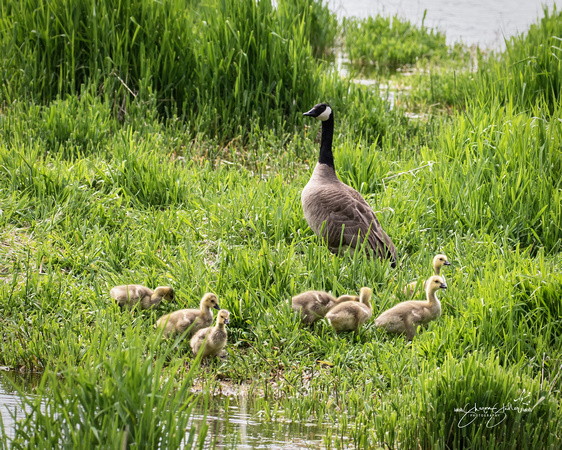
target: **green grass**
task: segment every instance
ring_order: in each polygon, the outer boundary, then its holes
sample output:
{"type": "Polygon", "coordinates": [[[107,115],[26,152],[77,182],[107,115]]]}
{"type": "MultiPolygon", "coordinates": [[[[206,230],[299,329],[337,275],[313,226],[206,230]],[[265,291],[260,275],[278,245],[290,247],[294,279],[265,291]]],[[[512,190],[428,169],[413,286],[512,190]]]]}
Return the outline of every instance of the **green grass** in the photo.
{"type": "MultiPolygon", "coordinates": [[[[74,91],[35,91],[34,84],[16,101],[20,80],[3,85],[0,122],[0,366],[45,372],[36,396],[24,400],[34,412],[16,426],[17,449],[31,443],[40,448],[109,442],[178,448],[194,408],[190,391],[196,379],[203,380],[205,401],[220,381],[246,386],[266,418],[331,424],[324,439],[328,448],[390,446],[420,447],[555,448],[562,436],[560,404],[562,349],[562,205],[561,109],[548,95],[539,94],[525,106],[478,83],[472,85],[475,95],[450,115],[411,122],[372,92],[326,71],[310,50],[265,32],[276,19],[267,3],[246,2],[232,13],[231,34],[222,12],[208,19],[209,56],[222,45],[227,50],[235,34],[242,41],[262,32],[268,36],[248,47],[258,53],[263,44],[300,59],[299,52],[309,52],[311,71],[296,74],[297,88],[285,83],[278,100],[262,103],[259,87],[276,74],[261,66],[243,82],[253,101],[244,104],[242,94],[222,98],[232,85],[212,82],[202,95],[217,100],[212,113],[197,110],[164,118],[157,94],[146,102],[128,101],[125,116],[116,113],[116,99],[94,88],[99,80],[90,76],[74,91]],[[308,128],[299,114],[321,99],[324,94],[336,111],[335,160],[340,178],[363,194],[398,248],[401,266],[397,271],[382,262],[331,254],[311,232],[302,214],[299,196],[317,159],[316,124],[308,128]],[[324,321],[306,329],[292,315],[287,299],[307,289],[326,289],[336,294],[357,293],[364,284],[373,288],[375,315],[397,301],[394,297],[408,281],[427,276],[435,253],[445,253],[453,264],[445,272],[449,289],[440,296],[444,314],[410,343],[377,330],[371,320],[357,337],[335,334],[324,321]],[[153,326],[160,315],[184,307],[195,307],[206,291],[218,293],[221,307],[230,310],[229,359],[200,367],[184,341],[160,340],[153,326]],[[110,287],[125,283],[174,286],[178,298],[154,311],[121,313],[108,297],[110,287]],[[478,420],[466,427],[458,427],[466,403],[484,407],[524,401],[530,411],[510,411],[505,422],[489,429],[478,420]],[[317,84],[299,85],[309,72],[317,84]],[[245,14],[261,21],[240,23],[245,14]],[[230,131],[213,133],[227,123],[230,131]]],[[[188,434],[189,446],[201,447],[206,431],[188,434]]],[[[24,72],[10,74],[40,80],[31,61],[24,72]]],[[[429,98],[430,92],[420,83],[415,98],[429,98]]],[[[167,76],[151,61],[154,79],[167,76]]],[[[3,20],[12,13],[3,2],[3,20]]],[[[540,85],[549,90],[550,77],[540,85]]],[[[523,70],[518,77],[533,77],[523,70]]]]}
{"type": "Polygon", "coordinates": [[[512,105],[517,111],[540,117],[551,117],[557,114],[560,99],[562,66],[561,60],[562,52],[560,43],[562,34],[561,12],[555,7],[550,11],[545,7],[542,18],[525,33],[519,34],[506,40],[506,49],[502,53],[492,52],[484,53],[477,48],[473,65],[467,70],[463,70],[454,64],[446,64],[442,67],[437,66],[432,69],[430,77],[421,75],[413,78],[416,88],[412,93],[412,104],[439,105],[454,109],[478,108],[485,104],[488,108],[498,104],[512,105]]]}
{"type": "Polygon", "coordinates": [[[362,19],[354,18],[344,19],[343,26],[344,45],[352,65],[359,68],[373,67],[382,72],[395,70],[404,66],[426,63],[430,61],[437,62],[445,59],[449,62],[455,59],[465,60],[467,56],[466,50],[459,46],[449,48],[446,44],[446,35],[438,30],[425,28],[422,20],[421,28],[398,16],[388,17],[378,16],[362,19]]]}
{"type": "Polygon", "coordinates": [[[65,95],[82,95],[86,86],[111,105],[112,113],[123,121],[133,108],[157,111],[163,117],[181,116],[193,134],[202,133],[228,141],[240,137],[240,131],[257,122],[282,131],[296,122],[297,113],[316,99],[322,69],[312,55],[323,53],[332,46],[337,30],[336,20],[321,0],[303,2],[281,1],[276,9],[270,1],[240,1],[188,2],[175,0],[155,1],[108,0],[100,2],[59,0],[43,2],[2,0],[0,4],[0,49],[3,53],[0,80],[2,99],[8,101],[24,98],[45,104],[65,95]]]}

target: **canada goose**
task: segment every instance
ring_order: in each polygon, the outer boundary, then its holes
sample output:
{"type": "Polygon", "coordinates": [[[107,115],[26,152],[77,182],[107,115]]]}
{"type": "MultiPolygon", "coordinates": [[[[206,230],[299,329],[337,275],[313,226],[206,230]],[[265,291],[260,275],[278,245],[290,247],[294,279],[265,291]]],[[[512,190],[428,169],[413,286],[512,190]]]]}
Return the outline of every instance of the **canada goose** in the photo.
{"type": "Polygon", "coordinates": [[[405,333],[408,340],[412,340],[416,333],[417,326],[427,323],[439,317],[441,313],[441,305],[435,293],[439,289],[446,289],[447,286],[442,277],[434,275],[427,280],[426,295],[427,301],[419,301],[413,300],[402,302],[382,313],[375,321],[375,325],[384,329],[390,333],[396,333],[400,334],[405,333]]]}
{"type": "Polygon", "coordinates": [[[188,336],[192,336],[196,332],[201,329],[210,326],[213,321],[213,315],[210,308],[220,309],[217,296],[213,293],[206,293],[201,300],[200,305],[200,309],[182,309],[163,316],[159,318],[156,324],[156,328],[164,328],[163,334],[166,336],[176,333],[181,334],[189,329],[188,336]]]}
{"type": "Polygon", "coordinates": [[[223,309],[219,311],[215,326],[201,329],[195,333],[191,339],[190,344],[194,355],[198,354],[203,345],[202,357],[213,356],[218,356],[219,354],[224,348],[227,342],[227,332],[224,325],[229,323],[229,312],[223,309]]]}
{"type": "Polygon", "coordinates": [[[157,287],[154,291],[142,285],[121,285],[113,287],[110,291],[110,295],[114,299],[121,309],[128,306],[128,309],[132,309],[138,304],[142,310],[148,309],[157,305],[164,299],[171,301],[174,299],[174,291],[172,287],[166,286],[157,287]]]}
{"type": "Polygon", "coordinates": [[[317,118],[322,121],[322,135],[318,162],[309,181],[302,191],[301,198],[304,215],[309,225],[316,235],[325,239],[330,250],[334,253],[339,253],[341,244],[342,251],[349,247],[353,251],[361,246],[366,238],[368,247],[381,259],[390,258],[392,267],[396,266],[397,256],[396,249],[390,238],[383,230],[373,210],[361,195],[354,189],[340,181],[335,172],[334,159],[332,151],[332,145],[334,125],[334,112],[326,102],[316,105],[303,115],[317,118]]]}
{"type": "MultiPolygon", "coordinates": [[[[447,259],[446,255],[442,254],[439,254],[434,257],[433,262],[433,271],[434,271],[433,275],[441,275],[441,269],[443,265],[450,265],[450,263],[447,259]]],[[[408,284],[404,289],[404,294],[411,298],[412,298],[417,289],[418,285],[418,281],[415,281],[408,284]]],[[[423,284],[424,293],[427,285],[428,280],[425,280],[423,284]]],[[[442,276],[444,282],[446,282],[445,278],[446,277],[442,276]]]]}
{"type": "Polygon", "coordinates": [[[345,301],[359,301],[359,296],[345,295],[336,298],[327,292],[319,291],[307,291],[292,298],[292,309],[295,311],[300,312],[301,316],[302,322],[306,324],[311,324],[324,317],[328,311],[338,304],[339,304],[345,301]]]}
{"type": "Polygon", "coordinates": [[[359,328],[372,317],[372,308],[370,301],[372,290],[367,287],[362,287],[360,291],[360,302],[352,301],[346,301],[337,305],[329,311],[325,316],[336,331],[354,331],[358,332],[359,328]]]}

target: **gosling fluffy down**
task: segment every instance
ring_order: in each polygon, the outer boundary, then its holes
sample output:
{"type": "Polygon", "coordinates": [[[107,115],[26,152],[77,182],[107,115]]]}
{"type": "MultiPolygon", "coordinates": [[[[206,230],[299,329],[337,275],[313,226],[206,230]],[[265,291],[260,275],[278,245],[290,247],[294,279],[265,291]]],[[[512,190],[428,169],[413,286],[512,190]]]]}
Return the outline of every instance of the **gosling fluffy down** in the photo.
{"type": "Polygon", "coordinates": [[[200,309],[183,309],[175,311],[169,314],[165,315],[157,320],[156,327],[164,330],[163,335],[168,336],[174,334],[181,334],[188,330],[188,338],[201,329],[210,326],[213,321],[213,315],[210,308],[220,309],[217,296],[213,293],[206,293],[201,300],[200,305],[200,309]]]}
{"type": "Polygon", "coordinates": [[[405,334],[408,340],[412,340],[416,333],[417,327],[436,319],[441,315],[441,305],[436,295],[436,291],[440,289],[445,289],[448,287],[441,276],[432,276],[427,280],[426,295],[426,301],[421,301],[412,300],[403,302],[382,313],[375,321],[376,326],[382,328],[390,333],[405,334]]]}
{"type": "Polygon", "coordinates": [[[327,292],[319,291],[307,291],[292,298],[292,309],[297,312],[299,312],[303,323],[307,324],[311,324],[324,317],[330,309],[345,301],[359,301],[359,296],[344,295],[337,298],[327,292]]]}
{"type": "MultiPolygon", "coordinates": [[[[439,254],[434,257],[432,265],[433,267],[433,275],[437,275],[442,277],[445,283],[445,277],[441,275],[441,268],[445,265],[450,265],[450,263],[447,259],[447,256],[443,254],[439,254]]],[[[414,295],[418,287],[418,281],[413,281],[407,285],[404,289],[404,294],[411,299],[414,295]]],[[[427,286],[428,280],[424,280],[423,287],[424,293],[427,286]]]]}
{"type": "Polygon", "coordinates": [[[362,287],[360,291],[359,302],[353,301],[346,301],[341,303],[330,310],[325,316],[336,331],[354,331],[358,332],[360,327],[368,320],[371,318],[373,312],[370,300],[372,292],[370,288],[366,287],[362,287]]]}
{"type": "Polygon", "coordinates": [[[194,356],[201,352],[203,358],[210,356],[219,356],[221,352],[225,347],[227,343],[227,333],[225,325],[229,323],[229,312],[223,309],[219,311],[215,326],[201,329],[195,333],[191,339],[190,343],[194,356]]]}
{"type": "Polygon", "coordinates": [[[174,291],[172,287],[166,286],[157,287],[154,291],[142,285],[122,285],[113,287],[110,291],[110,295],[122,309],[126,307],[131,310],[138,305],[141,309],[145,310],[157,306],[161,301],[163,299],[170,301],[174,299],[174,291]]]}

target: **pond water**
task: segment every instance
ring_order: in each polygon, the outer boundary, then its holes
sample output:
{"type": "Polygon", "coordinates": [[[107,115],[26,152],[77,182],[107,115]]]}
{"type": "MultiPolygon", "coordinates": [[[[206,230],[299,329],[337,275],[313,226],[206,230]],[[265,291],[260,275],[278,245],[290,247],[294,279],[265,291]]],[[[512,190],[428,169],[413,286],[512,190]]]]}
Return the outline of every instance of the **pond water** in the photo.
{"type": "MultiPolygon", "coordinates": [[[[25,417],[19,396],[14,388],[14,385],[25,392],[32,392],[34,387],[39,383],[41,377],[37,374],[22,374],[8,370],[4,367],[0,367],[0,415],[6,436],[11,439],[14,435],[14,418],[17,420],[25,417]]],[[[2,430],[0,427],[0,442],[2,442],[2,430]]]]}
{"type": "Polygon", "coordinates": [[[427,10],[424,24],[429,27],[438,29],[446,34],[448,45],[460,41],[468,45],[478,44],[482,48],[501,50],[505,47],[503,37],[510,37],[520,32],[524,32],[540,18],[544,16],[542,7],[543,3],[552,11],[555,0],[389,0],[327,0],[328,6],[341,17],[349,17],[353,16],[363,18],[380,14],[387,16],[397,15],[419,26],[422,22],[425,10],[427,10]]]}
{"type": "Polygon", "coordinates": [[[304,449],[325,448],[324,439],[327,427],[332,425],[325,424],[321,425],[301,423],[288,423],[265,420],[260,413],[245,397],[235,400],[230,400],[227,405],[226,399],[214,399],[212,408],[208,410],[206,418],[201,410],[192,417],[192,425],[198,426],[205,423],[209,426],[205,443],[209,448],[230,449],[254,449],[258,448],[277,449],[304,449]]]}
{"type": "MultiPolygon", "coordinates": [[[[193,427],[196,433],[204,424],[208,426],[205,442],[205,448],[228,449],[256,449],[260,448],[273,450],[280,449],[308,449],[325,448],[324,440],[328,427],[333,427],[333,424],[286,423],[282,422],[265,420],[261,411],[257,408],[245,396],[235,399],[223,397],[214,397],[205,414],[205,408],[203,402],[198,402],[198,407],[190,421],[190,428],[193,427]]],[[[25,416],[19,396],[14,388],[14,384],[23,392],[31,396],[41,377],[36,374],[29,375],[6,370],[0,367],[0,415],[3,424],[5,436],[2,436],[2,431],[0,427],[0,448],[4,439],[9,440],[14,437],[14,414],[16,420],[22,420],[25,416]]]]}

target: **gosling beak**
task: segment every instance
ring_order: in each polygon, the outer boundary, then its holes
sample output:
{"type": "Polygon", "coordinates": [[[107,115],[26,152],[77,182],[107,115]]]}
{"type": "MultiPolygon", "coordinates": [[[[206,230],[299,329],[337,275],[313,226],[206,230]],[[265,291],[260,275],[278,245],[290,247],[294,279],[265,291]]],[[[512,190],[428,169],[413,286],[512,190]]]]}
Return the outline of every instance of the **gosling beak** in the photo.
{"type": "Polygon", "coordinates": [[[441,289],[447,289],[447,285],[446,283],[442,283],[440,286],[441,289]]]}
{"type": "Polygon", "coordinates": [[[442,264],[447,265],[451,265],[451,263],[447,260],[442,264]]]}
{"type": "Polygon", "coordinates": [[[219,310],[220,310],[220,308],[218,304],[212,307],[216,309],[219,310]]]}
{"type": "Polygon", "coordinates": [[[230,322],[228,318],[227,317],[224,321],[225,324],[229,324],[229,322],[230,322]]]}

